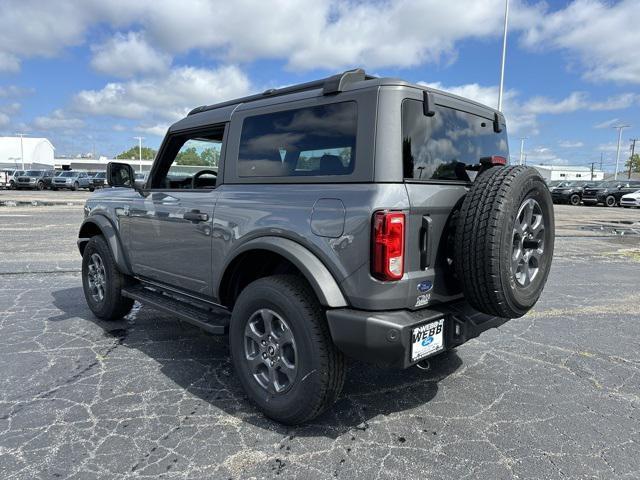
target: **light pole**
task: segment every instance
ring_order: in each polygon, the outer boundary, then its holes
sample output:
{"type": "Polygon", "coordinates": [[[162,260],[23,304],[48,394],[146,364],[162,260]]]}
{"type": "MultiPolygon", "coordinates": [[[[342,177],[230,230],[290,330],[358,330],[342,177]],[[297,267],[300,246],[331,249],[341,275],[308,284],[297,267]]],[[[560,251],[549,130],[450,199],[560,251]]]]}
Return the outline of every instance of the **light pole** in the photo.
{"type": "Polygon", "coordinates": [[[133,137],[133,138],[138,140],[139,142],[139,168],[140,174],[142,171],[142,140],[144,140],[144,137],[139,136],[137,137],[133,137]]]}
{"type": "Polygon", "coordinates": [[[497,109],[502,112],[502,103],[504,80],[504,75],[506,54],[507,38],[508,23],[509,5],[509,0],[505,0],[505,9],[504,22],[503,39],[502,54],[500,76],[500,80],[498,101],[498,105],[497,109]]]}
{"type": "Polygon", "coordinates": [[[523,164],[524,154],[524,142],[529,138],[527,137],[522,137],[520,138],[521,142],[520,151],[520,156],[519,165],[521,165],[523,164]]]}
{"type": "Polygon", "coordinates": [[[619,168],[619,164],[620,148],[622,132],[623,129],[626,128],[630,127],[630,125],[617,125],[612,127],[618,130],[618,140],[617,144],[616,163],[615,169],[614,180],[617,180],[618,176],[619,168]]]}
{"type": "Polygon", "coordinates": [[[21,159],[21,164],[23,172],[25,170],[24,159],[23,139],[24,136],[28,134],[22,133],[16,133],[16,135],[20,137],[20,141],[21,159]]]}

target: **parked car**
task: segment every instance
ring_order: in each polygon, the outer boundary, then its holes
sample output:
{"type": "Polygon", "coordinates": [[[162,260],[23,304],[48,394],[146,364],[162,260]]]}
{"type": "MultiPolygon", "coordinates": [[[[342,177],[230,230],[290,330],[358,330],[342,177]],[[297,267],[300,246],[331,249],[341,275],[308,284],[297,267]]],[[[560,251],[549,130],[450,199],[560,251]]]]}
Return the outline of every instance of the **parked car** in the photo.
{"type": "Polygon", "coordinates": [[[52,186],[53,190],[63,189],[78,190],[81,188],[89,189],[91,191],[95,190],[92,181],[92,180],[86,172],[70,171],[63,171],[53,179],[52,186]]]}
{"type": "Polygon", "coordinates": [[[563,182],[557,186],[553,187],[550,189],[554,203],[567,203],[575,206],[581,204],[584,188],[595,186],[595,182],[581,181],[573,181],[571,182],[563,182]]]}
{"type": "Polygon", "coordinates": [[[538,300],[550,271],[554,242],[554,214],[551,194],[538,172],[531,167],[505,165],[509,156],[505,120],[499,111],[447,93],[399,80],[370,77],[358,69],[328,78],[196,109],[169,128],[145,185],[137,185],[131,165],[113,162],[107,166],[107,183],[114,188],[97,191],[85,202],[85,219],[79,231],[83,289],[89,308],[101,320],[118,320],[130,311],[135,300],[216,334],[228,333],[234,371],[249,398],[269,417],[289,425],[308,421],[330,406],[340,393],[346,373],[344,355],[377,364],[407,368],[460,345],[489,328],[525,314],[538,300]],[[221,154],[215,168],[204,162],[199,171],[187,173],[180,164],[183,152],[202,152],[201,158],[211,158],[212,149],[221,154]]]}
{"type": "Polygon", "coordinates": [[[21,175],[25,172],[21,170],[13,170],[9,169],[9,170],[4,171],[7,172],[6,177],[6,188],[13,189],[17,188],[15,187],[16,177],[21,175]]]}
{"type": "Polygon", "coordinates": [[[640,181],[624,180],[614,180],[601,183],[595,187],[587,188],[584,190],[583,197],[583,203],[595,205],[596,204],[602,204],[608,207],[612,207],[618,205],[622,196],[640,189],[640,181]]]}
{"type": "Polygon", "coordinates": [[[52,170],[29,170],[22,172],[18,175],[14,175],[14,188],[19,189],[32,189],[43,190],[51,187],[52,180],[55,172],[52,170]]]}
{"type": "Polygon", "coordinates": [[[5,169],[1,171],[0,172],[0,188],[9,188],[10,186],[10,180],[12,179],[14,170],[12,169],[5,169]]]}
{"type": "Polygon", "coordinates": [[[625,208],[636,207],[640,207],[640,189],[630,193],[628,193],[622,196],[620,200],[620,205],[625,208]]]}
{"type": "Polygon", "coordinates": [[[98,172],[94,174],[91,178],[91,183],[94,189],[102,188],[105,186],[106,172],[102,171],[104,172],[98,172]]]}

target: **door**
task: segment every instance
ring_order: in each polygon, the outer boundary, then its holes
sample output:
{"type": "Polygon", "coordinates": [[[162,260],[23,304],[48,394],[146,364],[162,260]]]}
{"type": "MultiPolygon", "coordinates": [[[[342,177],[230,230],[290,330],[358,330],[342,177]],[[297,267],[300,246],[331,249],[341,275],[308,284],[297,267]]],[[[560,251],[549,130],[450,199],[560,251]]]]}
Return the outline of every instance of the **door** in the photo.
{"type": "Polygon", "coordinates": [[[187,133],[170,135],[164,143],[143,190],[144,194],[130,204],[128,213],[130,226],[129,237],[129,249],[133,271],[136,275],[172,286],[184,291],[207,297],[212,295],[212,226],[214,209],[218,195],[217,187],[217,167],[223,143],[224,130],[223,126],[187,133]]]}

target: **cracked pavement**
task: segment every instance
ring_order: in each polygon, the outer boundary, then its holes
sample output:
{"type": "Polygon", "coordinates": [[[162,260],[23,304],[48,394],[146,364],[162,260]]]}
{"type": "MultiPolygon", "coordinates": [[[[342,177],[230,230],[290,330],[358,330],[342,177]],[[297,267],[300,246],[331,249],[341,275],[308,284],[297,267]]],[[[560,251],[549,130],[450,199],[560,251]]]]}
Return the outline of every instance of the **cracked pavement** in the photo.
{"type": "MultiPolygon", "coordinates": [[[[122,322],[101,322],[91,315],[83,299],[75,237],[82,215],[81,207],[4,207],[0,212],[0,479],[83,479],[144,478],[190,479],[307,478],[385,479],[640,478],[640,260],[640,237],[558,238],[552,273],[540,303],[529,314],[490,331],[432,362],[431,371],[382,369],[351,361],[343,394],[332,409],[308,425],[296,428],[281,426],[261,416],[246,399],[232,371],[225,337],[211,336],[146,307],[137,308],[122,322]]],[[[562,210],[562,215],[575,220],[570,210],[562,210]]],[[[618,215],[618,209],[608,209],[608,216],[618,215]]]]}

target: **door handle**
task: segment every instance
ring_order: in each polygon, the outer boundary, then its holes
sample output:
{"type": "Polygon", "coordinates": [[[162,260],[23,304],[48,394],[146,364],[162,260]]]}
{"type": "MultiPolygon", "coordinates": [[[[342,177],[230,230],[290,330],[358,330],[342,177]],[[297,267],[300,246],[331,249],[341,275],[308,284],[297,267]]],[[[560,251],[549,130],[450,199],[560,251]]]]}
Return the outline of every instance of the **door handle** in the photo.
{"type": "Polygon", "coordinates": [[[209,217],[207,213],[202,213],[198,210],[191,210],[193,211],[185,212],[182,217],[186,220],[194,222],[203,222],[208,221],[209,217]]]}

